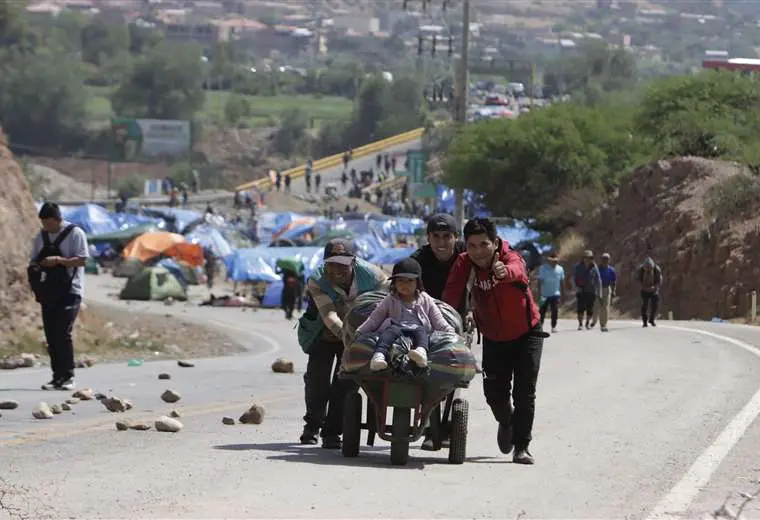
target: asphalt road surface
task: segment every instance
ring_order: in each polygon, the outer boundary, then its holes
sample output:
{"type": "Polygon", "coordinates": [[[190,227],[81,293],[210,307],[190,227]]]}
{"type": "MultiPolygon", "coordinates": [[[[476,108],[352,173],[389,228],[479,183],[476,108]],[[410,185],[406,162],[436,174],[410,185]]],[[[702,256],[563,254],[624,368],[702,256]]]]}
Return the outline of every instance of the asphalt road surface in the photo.
{"type": "MultiPolygon", "coordinates": [[[[403,170],[406,151],[411,150],[419,149],[421,145],[420,140],[415,140],[392,147],[386,149],[381,152],[384,154],[397,155],[397,171],[403,170]]],[[[343,171],[342,164],[338,166],[320,171],[322,179],[321,184],[321,191],[323,192],[325,186],[330,183],[335,183],[341,193],[343,192],[341,184],[341,175],[343,171]]],[[[354,167],[357,171],[357,175],[360,171],[375,168],[377,154],[373,154],[350,161],[348,168],[348,172],[354,167]]],[[[303,176],[294,179],[291,188],[293,194],[301,194],[306,192],[305,180],[303,176]]],[[[312,181],[312,191],[314,188],[313,179],[312,181]]]]}
{"type": "MultiPolygon", "coordinates": [[[[536,466],[518,466],[496,449],[496,426],[483,399],[480,376],[465,393],[470,402],[469,441],[465,465],[448,465],[446,450],[429,454],[414,444],[407,467],[390,466],[389,445],[381,440],[354,459],[344,459],[339,452],[297,444],[302,425],[304,357],[296,343],[293,327],[278,311],[246,311],[179,304],[168,307],[153,303],[114,304],[130,309],[177,315],[222,328],[251,351],[237,357],[197,360],[195,368],[179,368],[173,361],[147,362],[141,367],[102,364],[78,372],[78,385],[133,400],[136,408],[124,414],[112,414],[96,401],[84,402],[48,421],[33,420],[30,409],[42,399],[53,405],[69,395],[36,390],[48,375],[46,369],[25,369],[0,373],[0,399],[20,400],[22,406],[0,417],[0,482],[12,493],[0,501],[21,506],[30,518],[519,518],[679,518],[701,518],[720,506],[728,492],[751,491],[760,473],[757,455],[760,442],[758,378],[760,329],[722,324],[663,322],[655,329],[643,329],[635,322],[613,322],[607,335],[596,330],[576,332],[571,322],[560,323],[560,332],[546,340],[538,391],[537,413],[532,448],[536,466]],[[155,418],[173,409],[180,411],[184,428],[179,434],[114,430],[117,418],[155,418]],[[254,401],[266,407],[265,421],[259,426],[223,426],[221,416],[238,417],[254,401]],[[280,355],[296,361],[296,374],[271,374],[270,363],[280,355]],[[165,405],[158,397],[167,387],[182,393],[181,402],[165,405]],[[157,381],[158,372],[171,372],[171,381],[157,381]]],[[[122,282],[105,277],[88,278],[89,302],[105,301],[122,282]]],[[[760,516],[760,507],[753,505],[744,511],[748,518],[760,516]]]]}

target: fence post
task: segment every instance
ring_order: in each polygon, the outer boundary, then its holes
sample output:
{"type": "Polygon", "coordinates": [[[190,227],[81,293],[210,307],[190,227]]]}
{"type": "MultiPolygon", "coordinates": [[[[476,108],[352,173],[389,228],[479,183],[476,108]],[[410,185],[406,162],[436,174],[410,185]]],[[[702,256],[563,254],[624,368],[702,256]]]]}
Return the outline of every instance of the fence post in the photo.
{"type": "Polygon", "coordinates": [[[757,313],[757,292],[758,291],[754,290],[751,293],[751,321],[753,324],[756,319],[757,313]]]}
{"type": "Polygon", "coordinates": [[[668,311],[668,320],[672,321],[674,319],[673,312],[674,311],[668,311]]]}

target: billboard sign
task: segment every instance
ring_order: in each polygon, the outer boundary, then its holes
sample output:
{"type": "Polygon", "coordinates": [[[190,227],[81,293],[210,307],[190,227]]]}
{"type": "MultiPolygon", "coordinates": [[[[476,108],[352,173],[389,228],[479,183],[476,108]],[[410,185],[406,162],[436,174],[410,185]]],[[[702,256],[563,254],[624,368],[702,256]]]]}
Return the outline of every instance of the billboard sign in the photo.
{"type": "Polygon", "coordinates": [[[144,158],[171,157],[186,155],[191,149],[191,127],[189,121],[177,120],[114,118],[111,126],[116,145],[116,154],[120,159],[129,161],[144,158]]]}

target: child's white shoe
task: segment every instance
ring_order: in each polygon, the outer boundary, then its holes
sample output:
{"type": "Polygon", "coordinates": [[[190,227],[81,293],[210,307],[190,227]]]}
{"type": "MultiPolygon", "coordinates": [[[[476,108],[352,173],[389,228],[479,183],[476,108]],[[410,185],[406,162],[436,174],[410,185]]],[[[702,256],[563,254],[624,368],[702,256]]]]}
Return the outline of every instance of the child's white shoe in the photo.
{"type": "Polygon", "coordinates": [[[376,352],[371,359],[370,364],[370,370],[374,372],[380,371],[384,370],[388,368],[388,364],[383,354],[379,352],[376,352]]]}
{"type": "Polygon", "coordinates": [[[417,347],[409,352],[408,356],[410,360],[414,363],[419,367],[425,367],[427,364],[427,353],[425,349],[421,347],[417,347]]]}

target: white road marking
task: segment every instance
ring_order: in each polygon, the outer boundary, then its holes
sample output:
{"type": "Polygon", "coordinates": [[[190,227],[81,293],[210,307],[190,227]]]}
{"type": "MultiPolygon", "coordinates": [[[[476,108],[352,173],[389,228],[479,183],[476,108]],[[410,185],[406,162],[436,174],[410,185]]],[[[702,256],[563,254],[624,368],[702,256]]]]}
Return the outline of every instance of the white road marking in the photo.
{"type": "MultiPolygon", "coordinates": [[[[748,428],[760,414],[760,387],[758,390],[718,436],[700,455],[681,479],[655,507],[648,516],[648,520],[660,520],[681,518],[702,489],[707,485],[715,472],[734,447],[742,438],[748,428]]],[[[684,327],[664,325],[664,328],[704,335],[736,346],[760,358],[760,351],[745,342],[716,333],[684,327]]]]}

